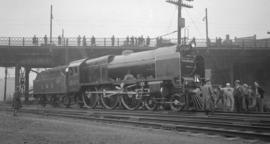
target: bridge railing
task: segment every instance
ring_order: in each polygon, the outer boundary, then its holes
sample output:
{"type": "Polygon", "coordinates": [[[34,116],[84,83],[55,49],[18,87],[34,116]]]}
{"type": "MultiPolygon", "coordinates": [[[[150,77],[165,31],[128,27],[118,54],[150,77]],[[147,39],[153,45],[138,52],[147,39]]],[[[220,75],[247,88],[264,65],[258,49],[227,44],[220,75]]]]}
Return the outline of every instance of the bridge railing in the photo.
{"type": "MultiPolygon", "coordinates": [[[[130,39],[124,38],[114,38],[114,40],[111,38],[97,38],[93,39],[88,37],[84,39],[81,37],[79,41],[77,37],[60,38],[58,37],[52,37],[52,45],[56,47],[59,46],[72,46],[85,47],[89,46],[104,47],[148,47],[152,48],[171,45],[175,45],[177,43],[177,39],[173,38],[168,39],[146,38],[128,38],[130,39]]],[[[221,40],[211,39],[208,46],[217,48],[221,47],[244,48],[266,48],[270,47],[270,39],[250,40],[244,40],[246,39],[240,40],[221,40]]],[[[36,37],[35,39],[32,37],[0,37],[0,46],[44,46],[49,45],[50,41],[48,37],[46,41],[44,37],[36,37]]],[[[206,47],[206,39],[196,39],[195,42],[197,47],[206,47]]],[[[182,38],[182,43],[189,44],[193,39],[182,38]]]]}
{"type": "MultiPolygon", "coordinates": [[[[130,37],[129,39],[125,38],[114,38],[114,40],[111,38],[97,38],[93,39],[88,37],[83,40],[82,36],[79,41],[77,37],[71,37],[65,38],[53,37],[52,40],[52,45],[57,47],[58,46],[76,46],[80,47],[87,46],[108,47],[148,47],[152,48],[171,45],[175,45],[177,43],[177,39],[175,38],[166,39],[148,38],[150,39],[144,38],[132,38],[130,37]]],[[[47,36],[46,41],[44,37],[35,37],[37,38],[29,37],[0,37],[0,46],[43,46],[50,45],[50,41],[48,37],[47,36]]],[[[196,42],[197,46],[202,47],[206,47],[206,40],[204,39],[196,39],[196,42]]],[[[190,39],[183,38],[182,41],[184,43],[188,43],[192,40],[190,39]]]]}
{"type": "MultiPolygon", "coordinates": [[[[114,38],[114,40],[111,39],[113,38],[95,38],[94,42],[91,38],[86,38],[84,41],[82,37],[78,42],[78,37],[61,38],[53,37],[52,40],[52,45],[57,46],[106,46],[110,47],[117,46],[140,46],[145,47],[143,46],[155,47],[157,43],[156,40],[157,39],[153,39],[149,38],[148,42],[146,38],[141,39],[135,38],[132,40],[131,39],[127,40],[126,38],[114,38]]],[[[5,46],[43,46],[50,45],[50,40],[48,37],[46,41],[43,37],[37,37],[36,36],[35,41],[33,37],[0,37],[0,45],[5,46]]]]}

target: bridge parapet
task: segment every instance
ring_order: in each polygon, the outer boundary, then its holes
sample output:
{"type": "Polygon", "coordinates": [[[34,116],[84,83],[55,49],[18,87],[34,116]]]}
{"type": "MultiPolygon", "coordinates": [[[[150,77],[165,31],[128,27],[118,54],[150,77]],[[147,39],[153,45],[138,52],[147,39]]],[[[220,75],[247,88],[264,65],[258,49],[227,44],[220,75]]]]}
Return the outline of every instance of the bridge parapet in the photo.
{"type": "MultiPolygon", "coordinates": [[[[38,47],[43,46],[50,46],[50,45],[54,48],[65,46],[89,47],[145,47],[149,47],[153,48],[171,45],[175,45],[178,39],[172,38],[168,39],[162,38],[145,38],[141,37],[135,38],[136,37],[120,38],[92,38],[88,37],[84,38],[72,37],[65,38],[59,37],[52,37],[52,44],[50,44],[49,38],[41,37],[0,37],[0,46],[34,46],[38,47]]],[[[270,48],[270,39],[263,39],[247,40],[243,39],[227,40],[216,39],[214,40],[210,40],[209,47],[215,48],[216,47],[223,47],[244,48],[270,48]]],[[[183,38],[181,43],[188,44],[194,41],[197,47],[206,47],[206,39],[200,39],[192,40],[194,39],[183,38]]]]}
{"type": "MultiPolygon", "coordinates": [[[[143,37],[135,38],[136,37],[130,38],[107,38],[109,37],[101,38],[92,38],[86,37],[85,40],[82,36],[81,38],[75,37],[61,38],[63,37],[54,37],[52,38],[52,42],[50,45],[50,41],[48,37],[47,38],[41,37],[0,37],[0,45],[3,46],[46,46],[51,45],[56,47],[61,46],[79,46],[83,47],[88,46],[117,47],[135,46],[138,47],[158,47],[157,43],[158,43],[156,38],[141,38],[143,37]]],[[[173,44],[174,43],[169,41],[171,40],[166,40],[167,43],[169,43],[173,44]]]]}
{"type": "MultiPolygon", "coordinates": [[[[50,41],[48,37],[0,37],[0,46],[46,46],[51,45],[55,48],[59,46],[74,46],[83,47],[88,46],[109,47],[152,47],[152,48],[156,47],[160,47],[170,45],[175,45],[177,41],[177,39],[173,38],[168,39],[160,38],[148,38],[140,37],[114,38],[110,38],[106,37],[102,38],[94,38],[94,39],[90,37],[83,38],[73,37],[61,38],[63,37],[53,37],[52,40],[52,44],[50,44],[50,41]]],[[[197,39],[196,41],[196,45],[201,47],[205,47],[206,45],[206,40],[204,39],[197,39]]],[[[182,41],[184,43],[189,43],[193,40],[191,39],[183,38],[182,41]]]]}

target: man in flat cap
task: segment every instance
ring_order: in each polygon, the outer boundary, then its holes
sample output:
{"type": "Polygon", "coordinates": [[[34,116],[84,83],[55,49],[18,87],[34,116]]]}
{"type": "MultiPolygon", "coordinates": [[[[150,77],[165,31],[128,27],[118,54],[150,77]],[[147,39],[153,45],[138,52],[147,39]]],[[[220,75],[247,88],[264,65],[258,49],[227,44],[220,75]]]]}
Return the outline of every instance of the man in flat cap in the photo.
{"type": "Polygon", "coordinates": [[[235,106],[235,111],[237,112],[241,112],[242,106],[242,102],[243,92],[242,87],[240,83],[240,80],[235,80],[234,84],[235,88],[234,86],[234,92],[235,106]]]}

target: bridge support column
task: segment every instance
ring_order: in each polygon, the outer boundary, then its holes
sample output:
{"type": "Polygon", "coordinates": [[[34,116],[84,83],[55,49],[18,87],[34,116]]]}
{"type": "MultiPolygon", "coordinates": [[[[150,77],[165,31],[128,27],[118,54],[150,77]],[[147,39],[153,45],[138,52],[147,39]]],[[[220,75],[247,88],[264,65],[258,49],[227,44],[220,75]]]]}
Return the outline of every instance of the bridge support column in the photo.
{"type": "Polygon", "coordinates": [[[17,87],[20,87],[20,70],[21,68],[18,64],[15,68],[15,87],[14,92],[18,92],[19,88],[18,90],[17,87]]]}
{"type": "Polygon", "coordinates": [[[25,79],[24,88],[25,88],[24,92],[25,100],[25,104],[28,104],[29,102],[29,75],[31,68],[27,67],[25,67],[25,79]]]}

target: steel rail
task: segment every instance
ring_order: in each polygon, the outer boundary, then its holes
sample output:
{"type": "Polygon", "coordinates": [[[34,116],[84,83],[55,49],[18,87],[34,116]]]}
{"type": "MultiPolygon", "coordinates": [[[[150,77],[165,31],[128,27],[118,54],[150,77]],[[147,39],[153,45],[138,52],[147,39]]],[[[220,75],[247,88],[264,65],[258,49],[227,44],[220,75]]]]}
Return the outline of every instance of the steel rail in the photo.
{"type": "MultiPolygon", "coordinates": [[[[266,141],[270,141],[269,127],[260,127],[241,125],[241,126],[233,124],[226,124],[224,119],[224,123],[215,123],[212,121],[199,121],[188,119],[178,120],[180,119],[173,119],[157,118],[151,117],[128,116],[124,114],[119,116],[114,114],[110,115],[102,113],[96,114],[98,113],[79,113],[67,111],[65,112],[55,111],[43,109],[22,109],[21,111],[24,113],[30,113],[46,115],[51,116],[57,116],[73,118],[78,119],[83,119],[114,123],[128,124],[144,126],[156,128],[173,129],[179,131],[190,131],[207,133],[224,135],[225,136],[237,136],[250,139],[251,138],[260,139],[266,141]]],[[[4,110],[13,110],[8,108],[4,110]]],[[[0,109],[3,110],[5,109],[0,109]]]]}
{"type": "MultiPolygon", "coordinates": [[[[150,117],[148,116],[156,117],[175,118],[184,119],[184,118],[188,119],[209,120],[211,119],[217,121],[223,121],[225,120],[230,121],[235,123],[239,122],[243,123],[244,122],[248,122],[254,125],[262,125],[259,123],[264,123],[265,127],[266,125],[270,126],[270,118],[262,118],[255,116],[249,116],[249,114],[246,118],[243,114],[239,116],[237,115],[230,116],[224,115],[218,113],[214,113],[210,115],[206,116],[207,115],[202,115],[202,113],[192,113],[180,112],[176,113],[164,112],[159,112],[139,111],[133,111],[119,110],[115,110],[95,109],[90,109],[92,110],[86,109],[70,109],[51,108],[45,110],[50,110],[62,112],[62,111],[67,112],[83,113],[96,114],[110,114],[121,115],[140,116],[145,116],[150,117]]],[[[33,109],[30,107],[24,107],[24,109],[33,109]]]]}
{"type": "MultiPolygon", "coordinates": [[[[57,116],[78,119],[82,119],[96,121],[101,122],[116,123],[132,125],[147,127],[158,128],[169,130],[185,131],[200,132],[210,134],[218,134],[224,136],[234,137],[238,136],[247,139],[259,139],[265,141],[270,141],[270,133],[253,131],[246,131],[235,129],[226,129],[223,127],[209,127],[209,125],[200,126],[194,125],[188,125],[180,124],[168,123],[168,121],[142,121],[138,119],[134,118],[125,119],[119,118],[120,119],[104,117],[95,117],[87,115],[71,114],[62,113],[49,111],[45,111],[41,112],[41,111],[34,110],[29,113],[41,114],[49,116],[57,116]]],[[[22,111],[27,113],[27,110],[25,111],[26,110],[22,111]]]]}
{"type": "MultiPolygon", "coordinates": [[[[61,111],[67,112],[84,113],[88,113],[92,114],[94,113],[99,114],[97,113],[108,114],[114,114],[123,115],[123,114],[127,115],[146,116],[159,117],[174,118],[178,118],[182,119],[185,118],[189,118],[201,120],[208,120],[210,119],[218,121],[222,121],[226,120],[231,121],[235,123],[240,122],[252,122],[253,125],[262,125],[259,123],[264,123],[262,124],[266,126],[266,125],[270,126],[270,117],[263,117],[261,118],[255,115],[249,116],[251,115],[242,114],[229,116],[225,114],[225,115],[217,113],[213,113],[207,116],[203,113],[185,112],[178,112],[158,111],[136,111],[116,110],[96,109],[76,109],[50,108],[46,108],[46,110],[50,110],[62,112],[61,111]]],[[[33,107],[25,106],[24,105],[24,109],[33,109],[33,107]]],[[[1,108],[4,105],[0,105],[1,108]]]]}

